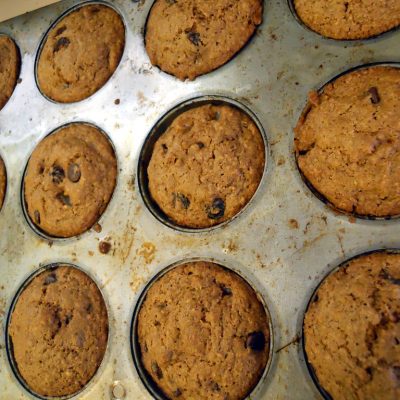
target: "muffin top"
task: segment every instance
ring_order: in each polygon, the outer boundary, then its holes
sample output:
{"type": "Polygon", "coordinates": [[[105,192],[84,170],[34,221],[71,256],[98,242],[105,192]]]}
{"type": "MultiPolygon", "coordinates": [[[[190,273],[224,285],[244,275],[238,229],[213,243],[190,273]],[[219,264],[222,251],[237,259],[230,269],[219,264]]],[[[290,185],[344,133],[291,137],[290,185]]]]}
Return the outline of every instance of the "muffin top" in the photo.
{"type": "Polygon", "coordinates": [[[68,103],[82,100],[90,96],[103,86],[113,73],[119,64],[125,44],[125,30],[123,22],[118,13],[111,8],[103,5],[94,4],[80,7],[63,18],[52,28],[46,37],[37,65],[38,84],[44,95],[57,102],[68,103]]]}
{"type": "Polygon", "coordinates": [[[309,305],[304,322],[305,348],[309,360],[321,385],[335,399],[368,400],[372,399],[391,400],[400,398],[399,376],[400,372],[400,254],[390,254],[382,252],[361,256],[352,260],[325,279],[317,291],[313,302],[309,305]]]}
{"type": "Polygon", "coordinates": [[[265,156],[264,142],[258,129],[252,120],[244,113],[232,106],[208,104],[194,108],[180,114],[160,137],[155,144],[148,168],[149,189],[152,197],[164,213],[178,225],[194,228],[210,227],[229,219],[239,212],[251,199],[259,185],[264,170],[265,156]]]}
{"type": "Polygon", "coordinates": [[[24,180],[24,194],[26,207],[31,221],[41,230],[51,236],[60,237],[71,237],[82,233],[91,227],[101,216],[108,204],[115,188],[117,172],[117,163],[113,148],[103,133],[95,127],[82,123],[75,123],[66,126],[44,138],[38,145],[29,159],[24,180]]]}
{"type": "Polygon", "coordinates": [[[169,399],[225,399],[236,400],[243,399],[254,387],[262,375],[268,359],[270,336],[267,315],[254,290],[237,274],[210,262],[191,262],[176,267],[166,273],[151,286],[139,311],[137,333],[140,346],[143,366],[156,384],[169,399]]]}
{"type": "Polygon", "coordinates": [[[5,165],[3,160],[0,156],[0,211],[3,205],[6,191],[7,181],[7,175],[5,165]]]}
{"type": "Polygon", "coordinates": [[[259,0],[217,0],[213,1],[193,0],[156,0],[150,12],[147,23],[145,39],[147,52],[153,65],[159,66],[162,70],[173,75],[182,80],[187,79],[193,79],[198,76],[214,70],[228,61],[244,46],[262,20],[263,2],[259,0]]]}
{"type": "Polygon", "coordinates": [[[18,49],[16,45],[12,39],[6,35],[0,34],[0,111],[7,102],[11,96],[13,92],[16,85],[19,74],[20,68],[20,57],[18,49]]]}
{"type": "Polygon", "coordinates": [[[306,0],[294,0],[294,4],[296,12],[299,17],[309,28],[322,35],[329,38],[346,40],[347,39],[364,39],[375,36],[392,29],[400,25],[400,2],[397,0],[359,0],[355,1],[343,0],[316,0],[312,1],[306,0]]]}
{"type": "Polygon", "coordinates": [[[311,93],[309,106],[306,113],[301,117],[295,129],[295,146],[299,168],[311,185],[338,210],[364,216],[386,217],[400,214],[400,68],[378,66],[362,69],[345,74],[323,88],[322,94],[311,93]]]}
{"type": "Polygon", "coordinates": [[[61,265],[56,268],[46,270],[35,277],[20,294],[12,313],[9,331],[14,359],[19,373],[29,388],[36,393],[43,396],[63,396],[75,393],[84,387],[96,372],[103,358],[106,348],[108,336],[108,320],[106,307],[101,294],[93,280],[80,270],[66,265],[61,265]]]}

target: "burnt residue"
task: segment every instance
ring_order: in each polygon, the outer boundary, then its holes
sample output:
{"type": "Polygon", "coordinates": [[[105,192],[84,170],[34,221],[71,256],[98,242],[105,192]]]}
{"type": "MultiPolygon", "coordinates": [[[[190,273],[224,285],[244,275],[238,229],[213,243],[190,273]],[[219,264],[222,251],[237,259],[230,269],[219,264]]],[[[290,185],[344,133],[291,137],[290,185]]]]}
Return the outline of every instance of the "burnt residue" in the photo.
{"type": "Polygon", "coordinates": [[[208,218],[213,219],[219,219],[223,217],[225,212],[225,203],[223,199],[219,198],[215,198],[210,206],[206,206],[206,210],[208,218]]]}
{"type": "Polygon", "coordinates": [[[70,40],[69,39],[65,37],[62,37],[56,41],[54,48],[54,54],[63,48],[67,48],[69,46],[70,42],[70,40]]]}

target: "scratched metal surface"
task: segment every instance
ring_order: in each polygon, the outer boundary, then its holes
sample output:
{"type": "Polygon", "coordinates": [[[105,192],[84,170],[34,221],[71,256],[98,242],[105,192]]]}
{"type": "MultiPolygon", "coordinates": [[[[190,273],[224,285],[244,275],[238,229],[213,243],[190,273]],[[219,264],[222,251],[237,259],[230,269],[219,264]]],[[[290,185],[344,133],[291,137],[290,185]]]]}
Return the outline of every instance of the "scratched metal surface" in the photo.
{"type": "Polygon", "coordinates": [[[74,104],[62,105],[49,102],[39,93],[34,78],[35,55],[42,37],[54,19],[79,1],[68,0],[0,24],[0,31],[14,37],[22,53],[21,81],[10,100],[0,113],[0,151],[8,170],[8,187],[4,206],[0,214],[0,308],[2,332],[0,339],[0,399],[27,399],[32,398],[15,379],[7,359],[4,333],[7,313],[14,295],[24,280],[42,265],[62,261],[74,263],[89,273],[99,284],[109,308],[110,338],[105,359],[99,372],[78,397],[84,399],[113,399],[112,386],[119,381],[118,390],[128,399],[151,399],[133,365],[129,340],[132,315],[136,301],[148,281],[164,267],[186,258],[211,258],[238,271],[252,283],[267,303],[274,328],[274,350],[271,368],[251,397],[255,399],[321,399],[307,371],[300,345],[296,342],[287,346],[301,330],[303,312],[310,296],[322,277],[338,263],[358,253],[380,247],[400,247],[400,221],[355,221],[335,213],[315,198],[300,178],[293,156],[293,128],[306,102],[307,92],[320,86],[335,75],[359,64],[380,61],[400,61],[400,31],[367,41],[341,42],[326,40],[302,27],[293,17],[285,0],[265,2],[264,22],[246,48],[227,65],[192,82],[181,82],[151,66],[143,45],[143,29],[152,1],[117,0],[111,3],[121,12],[127,28],[126,47],[119,67],[106,85],[89,99],[74,104]],[[224,227],[201,233],[179,232],[161,224],[146,207],[140,195],[136,177],[138,156],[146,136],[158,119],[169,109],[184,100],[204,94],[215,94],[230,97],[246,105],[257,115],[267,134],[271,151],[267,172],[257,194],[245,212],[224,227]],[[62,124],[77,120],[95,123],[111,137],[118,155],[119,176],[115,194],[100,222],[102,232],[89,231],[78,238],[50,243],[33,232],[24,218],[20,200],[21,178],[28,157],[41,138],[62,124]],[[101,239],[112,243],[112,250],[106,256],[99,253],[98,246],[101,239]],[[120,98],[119,106],[113,102],[120,98]]]}

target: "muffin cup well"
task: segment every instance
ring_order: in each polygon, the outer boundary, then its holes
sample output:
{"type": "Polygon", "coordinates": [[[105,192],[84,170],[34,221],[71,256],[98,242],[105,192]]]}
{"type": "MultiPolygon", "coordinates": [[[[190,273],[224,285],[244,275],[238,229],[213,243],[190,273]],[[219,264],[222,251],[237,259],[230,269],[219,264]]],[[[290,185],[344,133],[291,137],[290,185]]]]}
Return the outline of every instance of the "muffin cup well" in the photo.
{"type": "Polygon", "coordinates": [[[266,302],[264,298],[249,280],[242,275],[241,272],[212,258],[202,257],[195,257],[181,260],[173,263],[164,268],[153,276],[146,284],[141,292],[134,308],[130,329],[130,346],[134,365],[140,379],[147,390],[155,400],[169,400],[159,388],[147,372],[142,363],[140,345],[138,341],[138,333],[137,333],[139,313],[148,291],[156,281],[175,268],[188,263],[202,261],[214,263],[228,271],[237,275],[247,283],[256,294],[257,298],[262,305],[268,319],[268,327],[270,335],[269,340],[269,349],[267,362],[263,372],[257,383],[245,399],[255,399],[254,395],[258,392],[263,384],[272,364],[274,349],[274,333],[271,315],[266,302]]]}
{"type": "Polygon", "coordinates": [[[90,98],[99,92],[107,83],[114,75],[117,71],[120,65],[125,53],[126,49],[126,40],[127,28],[124,17],[119,9],[113,4],[106,1],[100,0],[95,0],[93,1],[89,0],[77,4],[71,7],[62,13],[50,26],[46,31],[40,40],[38,48],[36,52],[35,62],[34,67],[34,77],[37,88],[42,96],[47,100],[55,104],[66,105],[79,103],[84,101],[90,98]],[[118,64],[116,68],[110,76],[104,83],[101,87],[100,87],[93,93],[87,97],[83,99],[77,101],[65,103],[54,100],[47,96],[42,90],[39,84],[38,75],[38,65],[41,54],[44,46],[49,34],[56,25],[64,18],[75,11],[83,7],[89,5],[102,5],[110,8],[118,14],[123,24],[125,36],[124,47],[121,57],[118,64]]]}
{"type": "Polygon", "coordinates": [[[315,300],[318,291],[321,286],[326,279],[335,273],[340,269],[346,267],[349,263],[358,258],[378,253],[389,254],[400,254],[400,249],[394,248],[382,248],[373,250],[358,254],[345,260],[335,267],[324,276],[317,285],[313,291],[305,309],[302,320],[301,335],[301,340],[302,352],[306,365],[309,374],[313,382],[320,393],[325,400],[333,400],[332,396],[327,392],[319,382],[315,371],[308,359],[305,346],[306,342],[304,331],[304,325],[305,317],[308,311],[310,306],[315,300]]]}
{"type": "Polygon", "coordinates": [[[50,242],[58,241],[59,242],[64,242],[73,239],[77,239],[87,232],[91,230],[92,227],[102,219],[114,197],[118,184],[118,173],[119,169],[117,152],[111,139],[105,131],[96,125],[92,123],[84,121],[74,121],[62,125],[54,129],[39,141],[32,150],[27,160],[23,171],[20,189],[20,201],[24,217],[30,228],[40,237],[50,242]],[[78,235],[67,237],[52,236],[36,226],[29,216],[25,199],[25,180],[28,164],[32,154],[40,142],[49,136],[56,133],[65,128],[71,125],[76,125],[82,124],[90,126],[96,129],[104,135],[113,150],[117,165],[117,174],[115,186],[113,192],[107,205],[103,212],[94,224],[78,235]]]}
{"type": "MultiPolygon", "coordinates": [[[[303,182],[316,198],[326,205],[336,213],[363,220],[373,220],[380,221],[395,220],[400,218],[400,214],[391,216],[382,217],[370,215],[363,215],[342,210],[329,201],[325,196],[316,189],[303,173],[299,167],[298,158],[299,154],[294,147],[293,151],[295,159],[295,164],[303,182]]],[[[342,76],[358,70],[360,70],[378,66],[400,68],[400,63],[398,62],[386,61],[388,62],[377,62],[359,65],[344,71],[336,75],[325,83],[318,89],[316,90],[318,94],[322,94],[326,86],[330,84],[342,76]]],[[[308,100],[297,121],[305,118],[311,109],[311,105],[308,100]]]]}
{"type": "Polygon", "coordinates": [[[68,262],[56,262],[41,267],[35,271],[24,280],[13,297],[7,316],[5,327],[5,338],[6,352],[9,363],[14,376],[19,383],[25,390],[29,394],[34,397],[43,400],[65,400],[73,398],[84,391],[88,386],[92,384],[102,369],[105,362],[110,341],[110,333],[109,312],[107,303],[101,290],[98,284],[94,278],[81,268],[68,262]],[[94,282],[102,297],[105,305],[108,318],[108,334],[107,343],[103,357],[103,358],[94,374],[84,386],[78,391],[69,395],[53,397],[54,396],[43,396],[33,391],[27,384],[19,372],[17,364],[14,358],[13,344],[9,332],[9,327],[14,310],[21,294],[37,276],[46,271],[56,270],[59,266],[66,266],[81,271],[86,275],[94,282]]]}
{"type": "Polygon", "coordinates": [[[206,95],[193,98],[180,103],[165,113],[155,124],[146,138],[140,151],[137,171],[139,190],[145,204],[155,218],[165,225],[175,230],[190,233],[194,233],[207,232],[225,226],[240,216],[249,206],[259,191],[261,185],[265,178],[270,160],[270,155],[268,139],[264,129],[261,123],[253,112],[247,107],[241,103],[233,99],[227,97],[215,95],[206,95]],[[250,199],[239,212],[227,220],[218,224],[204,228],[193,228],[182,226],[176,223],[166,215],[152,198],[149,188],[149,181],[147,171],[152,155],[155,143],[164,133],[171,124],[178,116],[187,111],[206,104],[217,105],[226,105],[234,107],[248,116],[255,124],[263,140],[265,158],[264,169],[256,191],[250,199]]]}
{"type": "Polygon", "coordinates": [[[288,6],[294,18],[297,22],[301,26],[308,31],[318,35],[326,40],[338,42],[349,42],[366,41],[375,39],[379,38],[384,35],[392,33],[400,29],[400,26],[397,26],[387,31],[362,39],[336,39],[329,37],[325,36],[318,32],[313,30],[313,29],[304,23],[297,13],[294,3],[294,0],[287,0],[288,6]]]}

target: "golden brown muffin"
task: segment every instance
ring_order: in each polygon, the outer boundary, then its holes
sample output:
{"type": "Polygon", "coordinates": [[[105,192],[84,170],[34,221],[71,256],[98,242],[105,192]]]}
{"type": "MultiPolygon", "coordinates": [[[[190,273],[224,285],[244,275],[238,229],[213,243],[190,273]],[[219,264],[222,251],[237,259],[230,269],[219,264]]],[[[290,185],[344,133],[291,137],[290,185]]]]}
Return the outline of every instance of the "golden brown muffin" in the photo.
{"type": "Polygon", "coordinates": [[[96,4],[83,6],[72,12],[60,20],[51,30],[46,37],[44,45],[39,57],[37,68],[38,84],[43,94],[55,101],[63,103],[69,103],[82,100],[90,96],[103,86],[111,76],[119,64],[125,44],[125,30],[123,22],[119,14],[110,7],[96,4]]]}
{"type": "Polygon", "coordinates": [[[240,277],[235,273],[210,262],[190,262],[174,268],[157,280],[149,289],[139,312],[138,323],[138,339],[140,346],[143,366],[156,384],[169,399],[220,399],[239,400],[245,398],[258,382],[265,368],[268,359],[270,336],[267,315],[254,290],[240,277]]]}
{"type": "Polygon", "coordinates": [[[400,0],[334,0],[294,0],[294,4],[296,12],[299,17],[309,28],[322,35],[329,38],[346,40],[347,39],[366,39],[390,30],[400,25],[400,0]]]}
{"type": "Polygon", "coordinates": [[[5,165],[3,160],[0,155],[0,210],[1,210],[3,205],[6,191],[7,183],[7,175],[5,165]]]}
{"type": "Polygon", "coordinates": [[[20,56],[19,51],[16,45],[12,39],[6,35],[0,34],[0,111],[7,102],[11,96],[17,83],[18,78],[20,70],[20,56]]]}
{"type": "Polygon", "coordinates": [[[204,105],[189,110],[178,116],[156,142],[148,168],[149,187],[152,198],[166,215],[176,223],[182,226],[194,228],[210,227],[232,218],[249,202],[259,185],[264,170],[265,156],[264,142],[258,129],[252,120],[244,113],[235,107],[227,106],[204,105]]]}
{"type": "Polygon", "coordinates": [[[70,266],[61,265],[55,269],[48,269],[36,276],[21,293],[13,310],[9,327],[9,335],[12,345],[14,359],[19,373],[29,388],[36,393],[43,396],[61,396],[70,395],[82,389],[94,375],[102,361],[106,349],[108,336],[108,319],[106,307],[102,296],[94,281],[81,271],[70,266]]]}
{"type": "Polygon", "coordinates": [[[304,323],[305,347],[308,359],[311,364],[322,387],[336,400],[394,400],[400,398],[400,388],[399,383],[400,367],[400,255],[381,252],[362,256],[352,260],[333,274],[327,277],[316,292],[316,297],[307,310],[304,323]]]}
{"type": "Polygon", "coordinates": [[[299,168],[312,186],[338,210],[363,216],[386,217],[400,215],[400,69],[381,66],[358,70],[345,74],[326,86],[320,95],[311,93],[309,111],[300,119],[295,130],[295,146],[299,168]]]}
{"type": "Polygon", "coordinates": [[[152,64],[158,66],[164,71],[173,75],[182,80],[187,79],[193,79],[200,75],[207,73],[219,67],[228,61],[245,45],[262,21],[263,2],[259,0],[217,0],[213,1],[193,0],[156,0],[151,9],[146,26],[146,49],[152,64]]]}
{"type": "Polygon", "coordinates": [[[115,153],[109,141],[101,131],[93,126],[81,123],[73,123],[44,138],[33,152],[29,160],[24,181],[24,195],[26,207],[31,221],[41,230],[51,236],[60,237],[71,237],[82,233],[90,228],[100,217],[108,205],[116,184],[117,164],[115,153]]]}

